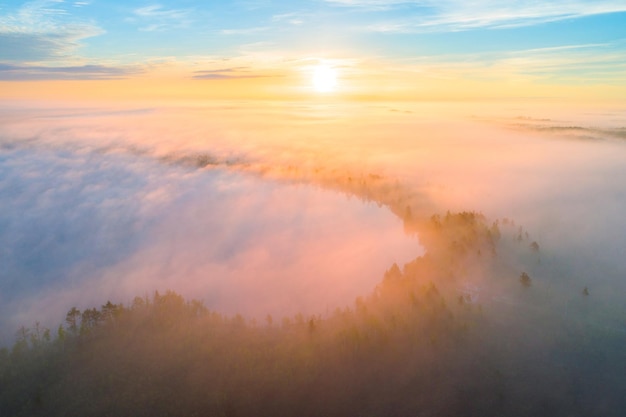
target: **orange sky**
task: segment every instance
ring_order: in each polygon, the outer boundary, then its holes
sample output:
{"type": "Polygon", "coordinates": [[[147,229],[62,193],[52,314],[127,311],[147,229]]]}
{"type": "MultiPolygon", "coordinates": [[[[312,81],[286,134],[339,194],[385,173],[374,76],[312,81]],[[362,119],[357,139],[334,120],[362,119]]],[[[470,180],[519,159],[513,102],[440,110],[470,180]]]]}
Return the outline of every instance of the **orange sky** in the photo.
{"type": "Polygon", "coordinates": [[[159,102],[168,101],[242,99],[331,101],[335,100],[384,101],[414,101],[512,99],[524,98],[590,100],[623,100],[626,95],[626,85],[619,86],[608,84],[569,84],[534,80],[530,77],[517,76],[502,69],[486,69],[482,75],[477,68],[463,70],[464,76],[456,69],[426,68],[421,70],[412,66],[391,66],[378,62],[347,63],[342,60],[330,60],[330,65],[336,73],[337,83],[332,92],[317,92],[313,84],[313,73],[321,59],[312,59],[308,62],[287,65],[283,68],[271,68],[251,69],[249,75],[220,79],[192,79],[180,66],[122,79],[94,80],[66,80],[0,81],[0,99],[11,100],[49,100],[126,101],[130,100],[159,102]]]}

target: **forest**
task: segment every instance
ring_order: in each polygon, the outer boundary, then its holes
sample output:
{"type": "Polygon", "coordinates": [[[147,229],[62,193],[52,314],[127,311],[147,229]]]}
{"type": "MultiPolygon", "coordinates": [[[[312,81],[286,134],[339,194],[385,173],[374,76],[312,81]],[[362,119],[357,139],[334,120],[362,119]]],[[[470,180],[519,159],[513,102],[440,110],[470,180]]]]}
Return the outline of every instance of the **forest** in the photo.
{"type": "MultiPolygon", "coordinates": [[[[13,347],[0,349],[0,416],[470,416],[618,416],[626,407],[626,356],[623,333],[583,320],[553,317],[552,313],[540,308],[543,290],[531,272],[517,270],[514,262],[500,254],[501,247],[517,247],[521,257],[539,262],[540,246],[507,219],[490,223],[481,213],[467,212],[436,215],[427,220],[414,218],[409,208],[404,216],[407,229],[419,224],[420,236],[428,252],[403,266],[392,265],[369,295],[357,298],[353,305],[322,315],[273,317],[258,320],[236,315],[228,316],[207,308],[200,300],[186,300],[172,290],[136,298],[129,304],[108,302],[82,311],[69,307],[65,322],[51,330],[37,324],[19,329],[13,347]],[[484,302],[461,283],[469,276],[497,276],[513,297],[506,303],[484,302]]],[[[571,292],[581,308],[594,295],[587,288],[571,292]]]]}

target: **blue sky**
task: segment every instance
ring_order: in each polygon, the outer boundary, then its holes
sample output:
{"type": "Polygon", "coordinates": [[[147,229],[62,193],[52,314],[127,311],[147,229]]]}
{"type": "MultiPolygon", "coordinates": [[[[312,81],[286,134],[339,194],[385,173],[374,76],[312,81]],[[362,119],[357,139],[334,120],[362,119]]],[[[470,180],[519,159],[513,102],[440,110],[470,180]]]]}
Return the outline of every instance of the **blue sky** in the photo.
{"type": "Polygon", "coordinates": [[[38,0],[29,2],[7,1],[0,3],[0,80],[117,79],[148,74],[164,67],[178,67],[180,74],[198,78],[198,71],[227,71],[221,75],[246,77],[270,69],[281,70],[281,64],[310,58],[339,60],[343,66],[367,62],[369,66],[412,69],[416,64],[425,71],[442,70],[455,72],[455,77],[478,77],[487,68],[535,79],[565,84],[596,83],[621,86],[626,78],[626,2],[612,0],[584,1],[538,1],[532,0],[502,1],[418,0],[315,0],[277,1],[255,0],[227,1],[168,1],[38,0]]]}

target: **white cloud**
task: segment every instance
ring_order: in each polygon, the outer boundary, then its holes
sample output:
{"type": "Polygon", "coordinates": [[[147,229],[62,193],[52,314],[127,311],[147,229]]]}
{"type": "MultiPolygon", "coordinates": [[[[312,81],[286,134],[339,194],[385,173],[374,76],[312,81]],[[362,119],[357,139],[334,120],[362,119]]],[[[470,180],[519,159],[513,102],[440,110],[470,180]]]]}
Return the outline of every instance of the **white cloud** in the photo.
{"type": "Polygon", "coordinates": [[[51,0],[28,2],[15,12],[0,16],[0,60],[18,62],[38,62],[52,60],[62,60],[71,57],[80,46],[80,40],[102,34],[103,30],[95,25],[71,19],[64,8],[62,2],[51,0]]]}
{"type": "Polygon", "coordinates": [[[493,0],[486,0],[470,2],[455,0],[443,0],[439,1],[423,0],[325,0],[329,3],[347,7],[359,8],[373,11],[394,9],[404,7],[420,7],[420,14],[410,12],[403,17],[371,25],[367,28],[372,31],[410,33],[419,32],[460,31],[481,28],[500,28],[535,25],[555,21],[601,14],[622,12],[626,11],[626,5],[623,1],[603,0],[593,2],[558,0],[540,2],[529,0],[520,0],[504,2],[493,0]]]}
{"type": "Polygon", "coordinates": [[[263,27],[240,28],[238,29],[227,29],[221,30],[220,34],[229,35],[246,35],[251,34],[268,31],[271,28],[267,27],[263,26],[263,27]]]}
{"type": "Polygon", "coordinates": [[[398,5],[404,4],[417,3],[426,3],[426,1],[423,2],[419,1],[388,0],[325,0],[326,2],[335,4],[343,6],[352,7],[364,8],[372,10],[388,9],[398,5]]]}
{"type": "Polygon", "coordinates": [[[191,21],[191,10],[187,9],[168,9],[158,4],[154,4],[139,8],[134,10],[133,15],[143,24],[139,29],[142,31],[163,31],[178,28],[185,27],[189,25],[191,21]]]}
{"type": "Polygon", "coordinates": [[[597,82],[621,84],[626,83],[626,56],[618,50],[622,47],[620,43],[578,44],[553,47],[513,50],[496,52],[476,53],[442,54],[402,60],[393,70],[419,72],[431,77],[438,78],[486,80],[529,80],[579,84],[597,82]]]}
{"type": "Polygon", "coordinates": [[[305,21],[305,15],[298,13],[282,13],[284,14],[279,14],[272,16],[272,22],[285,22],[291,25],[297,26],[302,25],[305,21]]]}
{"type": "MultiPolygon", "coordinates": [[[[21,114],[46,116],[27,122],[0,121],[0,254],[0,346],[17,327],[40,321],[47,327],[58,325],[66,311],[74,305],[81,309],[111,301],[125,302],[154,290],[172,289],[188,297],[203,298],[210,307],[228,313],[239,312],[262,317],[269,312],[276,315],[323,311],[327,307],[343,306],[372,288],[393,261],[407,261],[421,249],[415,240],[404,235],[400,221],[374,203],[366,204],[312,187],[274,183],[239,174],[191,168],[184,162],[197,156],[187,141],[173,138],[181,144],[173,158],[156,158],[142,136],[162,140],[149,122],[161,119],[165,112],[118,112],[54,109],[51,113],[26,111],[21,114]],[[118,127],[125,120],[138,130],[138,136],[118,127]],[[321,279],[334,285],[320,285],[321,279]]],[[[175,126],[178,134],[195,129],[175,126]]]]}

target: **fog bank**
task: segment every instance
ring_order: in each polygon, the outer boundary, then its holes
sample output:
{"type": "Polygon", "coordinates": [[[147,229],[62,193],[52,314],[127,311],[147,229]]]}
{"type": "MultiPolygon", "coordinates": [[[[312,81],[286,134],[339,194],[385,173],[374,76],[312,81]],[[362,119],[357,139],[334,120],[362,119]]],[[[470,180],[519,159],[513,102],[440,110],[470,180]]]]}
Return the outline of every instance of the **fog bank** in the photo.
{"type": "MultiPolygon", "coordinates": [[[[77,199],[58,199],[49,209],[77,217],[58,220],[44,204],[26,221],[24,216],[10,215],[3,223],[14,231],[3,236],[35,236],[24,226],[55,227],[54,249],[68,254],[60,267],[35,252],[19,250],[20,256],[39,260],[29,264],[33,271],[66,271],[70,263],[73,278],[87,271],[113,296],[120,286],[129,292],[141,290],[142,276],[155,275],[166,285],[183,292],[187,287],[213,294],[216,307],[252,311],[243,293],[253,297],[259,308],[273,310],[272,302],[258,301],[258,282],[246,278],[270,269],[281,285],[294,284],[298,295],[311,289],[300,281],[286,278],[310,270],[324,276],[338,266],[332,255],[324,255],[325,262],[314,262],[305,254],[316,253],[329,242],[335,255],[363,246],[354,263],[344,263],[336,273],[354,277],[369,269],[358,266],[371,246],[360,230],[373,221],[340,214],[373,206],[357,204],[348,210],[337,208],[334,200],[316,207],[295,184],[312,184],[376,202],[404,220],[407,206],[415,218],[468,210],[485,213],[490,222],[508,217],[516,222],[501,245],[514,280],[523,269],[533,274],[533,286],[560,295],[551,301],[555,313],[588,286],[600,317],[620,317],[620,296],[625,286],[626,263],[623,210],[626,206],[626,149],[621,133],[626,123],[620,106],[584,108],[552,103],[396,103],[369,105],[338,103],[293,104],[275,103],[228,103],[176,108],[71,108],[36,106],[5,108],[1,115],[0,134],[5,170],[12,169],[14,179],[3,187],[3,204],[16,204],[12,212],[28,214],[38,196],[66,192],[77,199]],[[315,234],[304,226],[316,223],[317,213],[326,210],[337,220],[331,230],[354,219],[354,228],[336,235],[353,233],[345,247],[320,233],[309,247],[293,246],[294,233],[315,234]],[[193,278],[201,274],[202,267],[219,258],[222,263],[214,272],[238,283],[229,290],[205,286],[197,279],[182,283],[171,277],[178,270],[193,278]],[[244,177],[259,194],[237,188],[241,180],[220,182],[210,171],[218,168],[290,184],[285,190],[291,197],[276,197],[275,186],[244,177]],[[77,252],[65,241],[87,241],[96,233],[107,235],[116,243],[104,258],[80,246],[87,264],[71,263],[77,252]],[[263,239],[247,241],[237,237],[249,227],[262,229],[263,239]],[[234,200],[221,206],[211,199],[217,188],[234,200]],[[202,217],[203,212],[218,213],[228,226],[216,232],[215,216],[202,217]],[[540,244],[539,260],[525,255],[532,240],[540,244]],[[95,219],[117,226],[98,232],[97,220],[89,230],[87,219],[95,219]],[[43,160],[22,157],[46,153],[59,163],[48,164],[43,160]],[[78,189],[53,179],[78,176],[78,189]],[[311,208],[312,218],[293,220],[304,207],[311,208]],[[531,237],[516,244],[518,225],[531,237]],[[207,235],[224,245],[213,253],[207,235]],[[16,189],[23,190],[22,203],[14,203],[16,189]],[[105,201],[109,206],[89,205],[90,198],[105,201]],[[248,224],[260,212],[262,220],[255,227],[248,224]],[[292,219],[282,230],[275,219],[292,219]],[[247,266],[240,270],[231,266],[234,259],[247,266]],[[166,244],[156,245],[159,236],[168,236],[166,244]],[[116,268],[101,268],[103,258],[116,268]],[[207,244],[214,255],[205,256],[207,244]],[[320,263],[329,269],[316,270],[320,263]]],[[[391,246],[385,261],[402,263],[421,253],[419,246],[404,251],[391,246]]],[[[500,294],[489,289],[498,278],[483,271],[480,280],[482,294],[494,294],[494,305],[504,305],[500,294]]],[[[71,295],[61,299],[53,293],[41,295],[68,306],[84,292],[63,290],[71,295]]],[[[27,279],[14,288],[34,286],[41,278],[21,268],[27,279]]],[[[308,310],[307,302],[286,297],[287,301],[308,310]]],[[[397,221],[390,227],[401,234],[402,223],[397,221]]],[[[362,287],[373,285],[375,278],[362,287]]]]}

